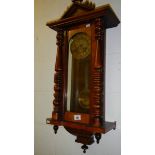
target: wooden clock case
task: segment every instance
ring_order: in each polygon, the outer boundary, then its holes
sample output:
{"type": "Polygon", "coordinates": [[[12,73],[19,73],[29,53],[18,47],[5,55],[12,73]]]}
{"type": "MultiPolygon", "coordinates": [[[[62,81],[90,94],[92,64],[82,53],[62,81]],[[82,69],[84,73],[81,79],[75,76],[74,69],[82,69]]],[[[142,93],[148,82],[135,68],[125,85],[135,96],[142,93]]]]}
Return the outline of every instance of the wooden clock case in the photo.
{"type": "Polygon", "coordinates": [[[57,52],[55,68],[54,84],[54,99],[53,104],[54,108],[52,114],[52,118],[48,118],[46,122],[49,124],[54,125],[54,130],[56,134],[59,126],[63,126],[70,133],[76,136],[76,142],[84,144],[82,147],[85,153],[88,148],[87,145],[91,145],[94,141],[94,135],[98,143],[101,138],[101,134],[104,134],[111,130],[116,128],[116,122],[105,122],[105,76],[106,72],[105,70],[106,60],[105,43],[106,37],[106,29],[116,27],[120,22],[109,4],[97,7],[93,3],[88,1],[82,2],[82,0],[73,0],[73,3],[71,5],[59,20],[48,22],[46,25],[57,32],[57,52]],[[90,92],[89,97],[90,103],[90,107],[87,113],[72,112],[67,110],[67,95],[68,57],[68,38],[78,32],[85,32],[90,35],[91,39],[91,57],[90,61],[91,66],[90,73],[90,84],[89,82],[90,92]],[[80,120],[75,120],[73,116],[80,116],[80,120]]]}

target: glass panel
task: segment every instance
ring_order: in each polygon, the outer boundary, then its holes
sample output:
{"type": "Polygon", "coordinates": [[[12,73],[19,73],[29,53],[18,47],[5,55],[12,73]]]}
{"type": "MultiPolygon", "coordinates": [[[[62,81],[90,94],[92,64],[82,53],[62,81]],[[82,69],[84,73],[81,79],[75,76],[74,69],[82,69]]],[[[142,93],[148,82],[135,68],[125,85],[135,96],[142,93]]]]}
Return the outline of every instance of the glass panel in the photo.
{"type": "Polygon", "coordinates": [[[67,110],[70,111],[75,112],[88,113],[89,107],[89,102],[90,104],[89,97],[89,85],[90,75],[90,71],[91,45],[91,41],[89,36],[85,33],[81,32],[74,35],[69,41],[69,50],[68,69],[68,83],[67,102],[67,110]]]}

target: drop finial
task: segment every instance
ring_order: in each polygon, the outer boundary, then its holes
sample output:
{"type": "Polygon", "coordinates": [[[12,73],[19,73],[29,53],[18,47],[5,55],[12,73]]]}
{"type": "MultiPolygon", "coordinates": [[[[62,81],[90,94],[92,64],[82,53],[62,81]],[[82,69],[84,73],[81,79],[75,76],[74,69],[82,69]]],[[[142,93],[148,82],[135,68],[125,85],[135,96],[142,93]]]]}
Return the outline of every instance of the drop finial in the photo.
{"type": "Polygon", "coordinates": [[[80,147],[83,149],[83,153],[86,153],[86,151],[88,148],[89,147],[85,144],[80,147]]]}

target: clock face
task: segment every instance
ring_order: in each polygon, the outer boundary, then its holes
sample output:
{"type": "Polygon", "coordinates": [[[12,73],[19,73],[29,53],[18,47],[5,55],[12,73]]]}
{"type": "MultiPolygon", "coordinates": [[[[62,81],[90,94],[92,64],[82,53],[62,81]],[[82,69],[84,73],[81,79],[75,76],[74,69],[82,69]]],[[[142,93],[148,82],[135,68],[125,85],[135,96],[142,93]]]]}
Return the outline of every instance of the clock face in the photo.
{"type": "Polygon", "coordinates": [[[70,41],[70,49],[74,58],[77,59],[83,59],[87,57],[88,57],[88,56],[90,53],[91,48],[90,45],[90,38],[86,33],[80,32],[82,33],[78,33],[73,36],[70,41]]]}

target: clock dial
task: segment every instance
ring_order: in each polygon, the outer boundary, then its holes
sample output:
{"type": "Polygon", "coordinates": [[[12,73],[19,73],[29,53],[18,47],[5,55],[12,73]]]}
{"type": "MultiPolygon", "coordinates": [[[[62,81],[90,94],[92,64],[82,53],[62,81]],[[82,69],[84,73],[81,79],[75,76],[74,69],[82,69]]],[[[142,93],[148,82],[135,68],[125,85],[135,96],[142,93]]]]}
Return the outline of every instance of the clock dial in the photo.
{"type": "Polygon", "coordinates": [[[86,33],[80,32],[82,33],[78,33],[73,36],[70,41],[71,42],[70,47],[70,49],[74,58],[77,59],[83,59],[87,57],[90,53],[90,48],[91,50],[90,45],[90,38],[86,33]]]}

